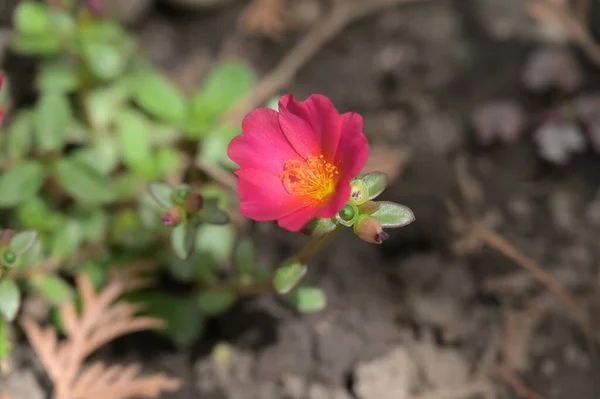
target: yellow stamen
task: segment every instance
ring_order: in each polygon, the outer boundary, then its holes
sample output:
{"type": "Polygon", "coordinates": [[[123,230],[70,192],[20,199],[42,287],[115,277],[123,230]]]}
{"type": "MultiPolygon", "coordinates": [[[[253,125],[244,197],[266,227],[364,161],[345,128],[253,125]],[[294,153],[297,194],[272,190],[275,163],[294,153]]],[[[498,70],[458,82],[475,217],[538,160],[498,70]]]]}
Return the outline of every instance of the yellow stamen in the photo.
{"type": "Polygon", "coordinates": [[[295,160],[289,160],[285,163],[281,178],[284,186],[289,193],[295,195],[304,202],[311,203],[320,202],[329,197],[335,190],[339,173],[337,167],[331,164],[324,159],[323,155],[318,156],[309,156],[305,161],[295,160]]]}

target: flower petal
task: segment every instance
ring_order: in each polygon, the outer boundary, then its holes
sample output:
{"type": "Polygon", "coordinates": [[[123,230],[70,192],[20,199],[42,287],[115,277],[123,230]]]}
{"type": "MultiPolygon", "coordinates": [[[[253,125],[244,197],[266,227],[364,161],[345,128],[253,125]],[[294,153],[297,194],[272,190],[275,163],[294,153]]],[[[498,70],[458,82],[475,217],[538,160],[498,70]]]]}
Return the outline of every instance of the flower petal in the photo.
{"type": "Polygon", "coordinates": [[[305,158],[311,155],[323,155],[327,161],[333,161],[340,139],[342,122],[339,113],[333,104],[327,97],[316,94],[310,96],[303,102],[298,102],[292,94],[285,94],[279,102],[279,122],[282,130],[294,149],[305,158]]]}
{"type": "Polygon", "coordinates": [[[350,182],[354,176],[347,175],[349,176],[342,176],[339,181],[335,192],[332,196],[322,208],[317,212],[317,217],[324,218],[329,218],[335,216],[344,206],[347,203],[351,193],[351,189],[350,182]]]}
{"type": "Polygon", "coordinates": [[[278,220],[278,225],[283,228],[293,232],[297,232],[301,230],[306,224],[316,216],[318,212],[318,208],[313,206],[306,206],[298,210],[283,217],[278,220]]]}
{"type": "Polygon", "coordinates": [[[367,161],[369,148],[368,141],[363,132],[363,120],[362,116],[354,112],[349,112],[341,115],[342,125],[342,134],[335,158],[334,162],[340,172],[340,181],[347,177],[354,178],[361,171],[367,161]]]}
{"type": "Polygon", "coordinates": [[[305,205],[298,202],[296,198],[288,194],[283,185],[279,176],[270,173],[260,169],[246,168],[235,172],[238,177],[238,193],[240,200],[240,211],[247,217],[259,221],[264,221],[275,220],[294,212],[303,207],[305,205]]]}
{"type": "Polygon", "coordinates": [[[302,159],[299,155],[292,147],[284,135],[279,125],[277,112],[271,109],[263,108],[252,111],[246,116],[242,123],[242,134],[234,138],[230,143],[228,147],[228,156],[242,168],[253,168],[260,169],[277,174],[281,173],[283,169],[283,165],[290,159],[302,159]]]}

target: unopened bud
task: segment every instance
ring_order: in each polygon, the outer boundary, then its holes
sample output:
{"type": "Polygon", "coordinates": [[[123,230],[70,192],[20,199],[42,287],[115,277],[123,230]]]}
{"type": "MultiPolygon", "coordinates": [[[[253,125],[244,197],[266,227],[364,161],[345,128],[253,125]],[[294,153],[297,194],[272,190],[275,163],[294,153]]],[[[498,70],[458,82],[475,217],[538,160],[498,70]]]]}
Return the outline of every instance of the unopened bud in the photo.
{"type": "Polygon", "coordinates": [[[380,244],[384,241],[389,238],[389,235],[383,231],[381,224],[375,219],[369,216],[363,215],[359,219],[354,225],[354,233],[359,236],[363,240],[371,243],[380,244]]]}
{"type": "Polygon", "coordinates": [[[349,227],[353,225],[358,215],[358,209],[355,205],[348,203],[341,209],[337,216],[338,222],[344,225],[349,227]]]}
{"type": "Polygon", "coordinates": [[[184,200],[184,206],[185,210],[191,214],[198,212],[203,207],[204,203],[204,199],[200,194],[196,193],[190,193],[184,200]]]}
{"type": "Polygon", "coordinates": [[[2,252],[1,260],[1,263],[8,267],[14,266],[17,261],[18,257],[18,256],[14,251],[8,248],[2,252]]]}
{"type": "Polygon", "coordinates": [[[369,190],[366,184],[361,180],[352,180],[351,183],[351,192],[349,202],[355,205],[361,205],[365,203],[365,202],[369,200],[369,190]]]}
{"type": "Polygon", "coordinates": [[[171,226],[179,224],[184,218],[184,212],[178,207],[170,207],[165,213],[162,217],[162,221],[165,226],[171,226]]]}
{"type": "Polygon", "coordinates": [[[8,229],[4,229],[0,234],[0,246],[9,246],[12,240],[12,238],[14,234],[13,230],[8,229]]]}

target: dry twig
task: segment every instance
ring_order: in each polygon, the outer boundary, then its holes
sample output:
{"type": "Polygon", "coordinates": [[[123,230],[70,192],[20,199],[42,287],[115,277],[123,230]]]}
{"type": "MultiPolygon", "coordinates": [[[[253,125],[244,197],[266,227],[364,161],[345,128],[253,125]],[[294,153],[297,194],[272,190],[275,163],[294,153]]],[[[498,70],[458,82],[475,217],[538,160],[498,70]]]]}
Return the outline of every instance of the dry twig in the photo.
{"type": "Polygon", "coordinates": [[[121,366],[106,366],[96,361],[82,371],[83,363],[87,357],[101,346],[114,339],[129,333],[161,327],[164,323],[158,319],[147,317],[136,317],[135,314],[141,309],[140,305],[121,302],[111,305],[126,289],[122,279],[113,280],[99,293],[94,292],[93,286],[86,276],[80,275],[77,279],[78,290],[82,298],[82,313],[78,316],[74,302],[67,303],[61,307],[61,314],[65,327],[67,339],[59,343],[56,330],[51,327],[43,328],[27,317],[21,321],[28,339],[54,384],[54,398],[59,399],[98,399],[102,398],[121,399],[136,397],[150,398],[157,397],[161,391],[172,391],[178,389],[180,382],[161,373],[144,377],[140,376],[139,365],[121,366]]]}
{"type": "Polygon", "coordinates": [[[244,10],[238,21],[240,28],[247,33],[255,33],[274,38],[279,37],[284,33],[286,26],[284,19],[284,0],[253,0],[251,4],[244,10]]]}
{"type": "Polygon", "coordinates": [[[542,284],[552,293],[558,297],[569,312],[582,331],[591,342],[595,340],[592,326],[587,312],[581,308],[571,293],[555,280],[540,266],[532,259],[520,252],[501,236],[480,223],[474,221],[473,229],[483,242],[501,253],[529,272],[536,280],[542,284]]]}
{"type": "MultiPolygon", "coordinates": [[[[529,6],[530,14],[535,18],[540,20],[551,21],[559,24],[565,31],[573,42],[577,44],[596,65],[600,67],[600,44],[594,40],[585,23],[582,18],[586,17],[581,14],[587,12],[585,3],[575,12],[570,9],[566,1],[562,0],[529,0],[529,6]]],[[[580,0],[584,2],[587,0],[580,0]]]]}
{"type": "Polygon", "coordinates": [[[427,1],[425,0],[336,0],[330,13],[314,26],[271,72],[261,79],[248,96],[226,116],[226,120],[238,125],[245,114],[253,109],[262,105],[272,96],[287,85],[305,63],[315,55],[321,47],[332,39],[343,29],[351,23],[370,14],[395,5],[404,5],[427,1]]]}

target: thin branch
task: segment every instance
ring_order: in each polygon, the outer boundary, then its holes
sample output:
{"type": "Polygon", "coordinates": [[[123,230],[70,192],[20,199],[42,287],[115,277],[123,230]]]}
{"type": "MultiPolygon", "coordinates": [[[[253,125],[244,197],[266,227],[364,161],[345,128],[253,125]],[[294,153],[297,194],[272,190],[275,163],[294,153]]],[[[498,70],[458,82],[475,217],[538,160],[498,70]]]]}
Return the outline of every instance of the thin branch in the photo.
{"type": "Polygon", "coordinates": [[[581,308],[575,299],[561,284],[556,281],[542,268],[531,258],[523,254],[502,237],[485,226],[483,224],[476,222],[473,227],[477,235],[489,246],[497,250],[532,274],[535,279],[546,287],[548,290],[559,298],[565,307],[571,314],[575,321],[587,337],[592,341],[594,340],[593,328],[589,318],[587,312],[581,308]]]}
{"type": "Polygon", "coordinates": [[[319,50],[323,46],[331,40],[350,23],[391,6],[420,3],[429,0],[337,0],[330,13],[314,26],[271,72],[261,79],[248,96],[224,118],[234,124],[239,124],[244,115],[253,109],[260,106],[270,99],[273,95],[286,86],[296,74],[319,50]]]}
{"type": "Polygon", "coordinates": [[[558,4],[554,1],[544,0],[529,0],[531,7],[531,14],[538,19],[542,19],[550,17],[557,21],[564,28],[570,39],[578,45],[597,66],[600,66],[600,45],[594,39],[587,28],[577,16],[564,4],[558,4]]]}
{"type": "Polygon", "coordinates": [[[500,367],[493,373],[493,377],[497,379],[510,387],[519,396],[524,399],[544,399],[541,395],[524,385],[517,376],[505,367],[500,367]]]}

